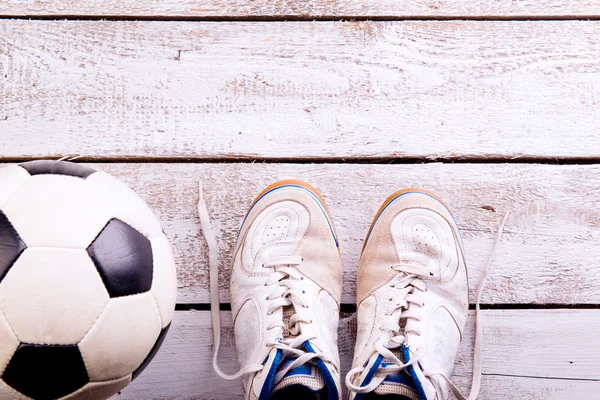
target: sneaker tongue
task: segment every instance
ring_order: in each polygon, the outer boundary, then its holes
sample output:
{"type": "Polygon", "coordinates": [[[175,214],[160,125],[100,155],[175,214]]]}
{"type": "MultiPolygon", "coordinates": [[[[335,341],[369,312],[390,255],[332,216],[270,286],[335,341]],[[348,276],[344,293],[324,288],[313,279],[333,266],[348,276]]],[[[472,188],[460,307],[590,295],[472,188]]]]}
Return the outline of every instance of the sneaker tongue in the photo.
{"type": "MultiPolygon", "coordinates": [[[[287,373],[281,381],[274,386],[271,392],[272,394],[292,386],[301,386],[315,393],[319,392],[325,388],[325,382],[321,373],[315,365],[311,364],[305,364],[288,371],[287,373]]],[[[278,371],[283,369],[293,362],[297,358],[288,358],[281,362],[278,368],[278,371]]]]}

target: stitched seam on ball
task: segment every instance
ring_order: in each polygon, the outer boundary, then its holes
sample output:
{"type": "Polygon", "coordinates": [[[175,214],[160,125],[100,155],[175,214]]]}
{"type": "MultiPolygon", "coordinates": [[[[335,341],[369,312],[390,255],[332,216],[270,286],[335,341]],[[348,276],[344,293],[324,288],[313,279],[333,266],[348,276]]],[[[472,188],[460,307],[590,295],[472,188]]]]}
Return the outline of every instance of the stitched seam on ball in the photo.
{"type": "Polygon", "coordinates": [[[27,249],[42,249],[61,250],[68,251],[87,252],[87,248],[68,247],[56,246],[43,246],[33,245],[31,246],[27,246],[27,249]]]}
{"type": "Polygon", "coordinates": [[[2,381],[1,381],[4,388],[10,391],[15,393],[16,395],[20,396],[19,399],[25,399],[32,400],[31,398],[26,396],[19,392],[15,389],[8,385],[6,382],[2,381]]]}
{"type": "Polygon", "coordinates": [[[15,336],[20,343],[21,341],[21,340],[19,336],[16,332],[14,328],[10,322],[3,308],[2,302],[0,300],[0,312],[2,312],[2,314],[8,325],[15,336]]]}
{"type": "MultiPolygon", "coordinates": [[[[105,283],[98,269],[98,266],[92,256],[87,253],[94,266],[94,269],[96,272],[108,297],[108,299],[105,304],[103,308],[96,319],[91,325],[90,327],[85,333],[78,343],[80,343],[84,340],[91,330],[103,314],[109,303],[111,299],[110,293],[109,293],[105,283]]],[[[85,364],[85,359],[83,356],[83,351],[82,354],[82,358],[84,358],[84,362],[85,364]]],[[[104,227],[101,232],[97,235],[99,236],[104,229],[104,227]]],[[[87,369],[87,363],[86,366],[87,369]]],[[[89,373],[88,376],[89,378],[89,373]]]]}
{"type": "Polygon", "coordinates": [[[110,297],[109,299],[100,313],[94,322],[78,343],[77,345],[81,356],[83,361],[86,368],[86,373],[89,381],[91,382],[90,371],[90,366],[86,359],[85,355],[81,348],[79,346],[81,343],[87,336],[92,329],[96,324],[107,308],[108,303],[110,302],[110,297]]]}
{"type": "MultiPolygon", "coordinates": [[[[159,325],[160,327],[158,335],[154,342],[153,349],[157,342],[160,339],[163,328],[164,329],[162,325],[162,319],[159,308],[153,293],[150,290],[150,293],[153,299],[153,302],[157,310],[158,315],[159,319],[159,325]]],[[[149,352],[144,359],[138,364],[130,374],[133,376],[133,372],[134,374],[146,360],[149,354],[149,352]]]]}
{"type": "MultiPolygon", "coordinates": [[[[14,351],[12,356],[11,354],[11,360],[14,355],[19,347],[21,342],[21,340],[17,334],[16,333],[4,311],[2,308],[2,304],[0,301],[0,311],[6,322],[11,330],[13,334],[20,343],[18,344],[16,349],[14,351]]],[[[4,363],[3,363],[0,376],[3,374],[7,367],[10,362],[10,358],[4,363]]]]}
{"type": "MultiPolygon", "coordinates": [[[[154,250],[153,241],[150,241],[153,255],[153,271],[152,283],[151,287],[149,291],[152,295],[152,297],[156,306],[157,307],[160,321],[161,329],[163,329],[164,328],[163,323],[163,318],[158,301],[153,291],[157,276],[157,269],[155,263],[156,260],[154,258],[155,251],[154,250]]],[[[164,234],[161,235],[164,236],[164,234]]]]}
{"type": "MultiPolygon", "coordinates": [[[[151,295],[158,314],[160,326],[162,328],[160,328],[161,330],[164,329],[163,325],[163,321],[161,312],[156,298],[151,289],[150,292],[151,295]]],[[[159,335],[160,337],[160,332],[159,335]]]]}
{"type": "Polygon", "coordinates": [[[163,316],[161,312],[159,304],[158,306],[158,301],[153,291],[151,290],[150,290],[154,303],[158,311],[161,327],[162,330],[164,328],[163,323],[164,325],[163,316]]]}
{"type": "MultiPolygon", "coordinates": [[[[90,384],[95,383],[102,383],[100,384],[107,383],[116,383],[130,377],[131,374],[129,374],[123,377],[111,380],[99,381],[92,381],[91,378],[87,386],[90,384]]],[[[85,389],[85,386],[84,387],[85,389]]]]}
{"type": "MultiPolygon", "coordinates": [[[[110,302],[110,297],[100,312],[100,313],[96,319],[92,324],[88,330],[83,334],[83,336],[77,345],[78,345],[85,340],[85,339],[92,329],[96,324],[104,312],[108,307],[108,303],[110,302]]],[[[83,357],[83,351],[80,356],[83,357]]],[[[85,364],[85,359],[83,361],[85,364]]]]}

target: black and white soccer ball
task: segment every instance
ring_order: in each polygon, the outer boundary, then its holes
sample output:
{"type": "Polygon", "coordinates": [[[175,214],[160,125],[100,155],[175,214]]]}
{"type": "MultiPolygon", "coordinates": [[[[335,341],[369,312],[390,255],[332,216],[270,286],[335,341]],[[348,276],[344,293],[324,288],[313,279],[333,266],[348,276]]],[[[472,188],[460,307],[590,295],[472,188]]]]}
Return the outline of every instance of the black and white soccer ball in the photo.
{"type": "Polygon", "coordinates": [[[171,248],[157,219],[145,202],[117,179],[84,165],[57,161],[34,161],[0,168],[0,399],[106,399],[121,390],[140,374],[158,351],[170,326],[176,302],[176,272],[171,248]]]}

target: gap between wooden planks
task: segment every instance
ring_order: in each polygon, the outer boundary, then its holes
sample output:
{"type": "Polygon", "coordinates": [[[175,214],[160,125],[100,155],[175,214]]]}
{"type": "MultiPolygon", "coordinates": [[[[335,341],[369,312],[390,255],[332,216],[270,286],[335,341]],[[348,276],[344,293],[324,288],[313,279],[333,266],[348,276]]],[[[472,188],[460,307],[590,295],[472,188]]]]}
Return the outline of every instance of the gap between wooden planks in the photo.
{"type": "Polygon", "coordinates": [[[600,166],[572,166],[484,164],[370,165],[345,164],[112,164],[90,164],[123,180],[145,199],[157,214],[173,246],[179,273],[179,303],[209,303],[207,251],[197,218],[198,182],[203,181],[206,199],[219,241],[221,302],[229,303],[228,278],[233,248],[242,219],[255,196],[266,186],[279,179],[294,178],[305,180],[320,190],[330,207],[339,236],[343,262],[343,303],[354,304],[356,267],[364,237],[378,208],[388,195],[403,187],[421,187],[433,191],[449,205],[460,227],[466,248],[472,298],[480,275],[480,270],[491,250],[495,230],[506,211],[513,210],[489,273],[482,304],[600,304],[600,274],[599,261],[600,221],[599,184],[600,166]]]}
{"type": "Polygon", "coordinates": [[[72,16],[176,18],[187,17],[250,18],[254,17],[289,18],[358,17],[408,18],[413,17],[429,18],[452,17],[527,18],[543,17],[564,18],[585,18],[600,16],[600,6],[597,1],[559,0],[548,0],[544,1],[532,0],[418,0],[407,2],[372,0],[341,0],[333,1],[285,0],[281,1],[261,0],[161,0],[150,3],[142,0],[63,0],[59,2],[45,2],[25,0],[4,0],[0,6],[0,15],[21,16],[72,16]]]}
{"type": "Polygon", "coordinates": [[[474,21],[335,22],[164,22],[0,20],[0,159],[21,159],[78,153],[113,159],[192,158],[196,160],[277,159],[436,159],[538,159],[597,160],[599,155],[600,103],[600,23],[587,21],[490,22],[474,21]]]}
{"type": "MultiPolygon", "coordinates": [[[[556,399],[600,399],[600,349],[596,334],[600,329],[600,310],[485,310],[482,319],[484,325],[483,366],[483,384],[480,399],[490,400],[519,399],[541,400],[556,399]]],[[[151,399],[166,398],[223,399],[242,398],[242,389],[240,381],[227,382],[218,378],[212,369],[212,331],[209,311],[175,313],[173,325],[161,350],[145,372],[116,398],[121,399],[151,399]]],[[[473,312],[471,312],[456,364],[454,380],[465,393],[470,385],[472,363],[472,344],[474,339],[473,312]]],[[[346,316],[341,320],[338,339],[343,373],[347,372],[351,365],[355,339],[356,321],[355,316],[346,316]]],[[[231,372],[238,367],[234,347],[234,342],[230,312],[222,312],[224,325],[221,364],[224,369],[231,372]]]]}

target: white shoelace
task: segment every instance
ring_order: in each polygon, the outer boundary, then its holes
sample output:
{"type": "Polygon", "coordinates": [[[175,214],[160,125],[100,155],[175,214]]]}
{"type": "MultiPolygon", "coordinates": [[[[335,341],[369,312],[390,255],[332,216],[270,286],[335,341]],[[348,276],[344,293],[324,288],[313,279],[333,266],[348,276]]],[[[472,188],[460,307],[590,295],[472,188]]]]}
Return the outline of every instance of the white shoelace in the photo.
{"type": "MultiPolygon", "coordinates": [[[[273,271],[267,280],[266,286],[273,286],[273,290],[268,294],[269,306],[266,314],[270,315],[286,306],[293,306],[295,312],[289,320],[289,326],[285,326],[282,320],[271,322],[266,329],[272,329],[277,327],[288,328],[292,337],[284,339],[283,343],[275,342],[266,344],[274,351],[283,350],[282,359],[292,356],[297,357],[293,362],[277,372],[274,379],[273,386],[277,384],[289,371],[316,358],[326,361],[331,361],[322,354],[307,352],[301,349],[302,345],[307,341],[314,339],[315,337],[302,333],[300,323],[313,323],[304,311],[309,308],[302,300],[303,291],[300,283],[304,278],[294,266],[300,265],[303,261],[300,256],[285,256],[276,258],[264,263],[264,267],[272,267],[273,271]]],[[[233,374],[225,374],[218,365],[218,356],[221,340],[220,304],[218,282],[218,248],[216,236],[213,230],[205,201],[203,196],[202,183],[200,183],[199,192],[198,213],[200,218],[202,233],[207,243],[209,251],[209,269],[211,312],[213,331],[214,352],[213,357],[213,368],[220,377],[226,380],[235,380],[246,374],[263,370],[264,365],[259,363],[242,366],[240,370],[233,374]]]]}
{"type": "MultiPolygon", "coordinates": [[[[405,344],[405,336],[401,334],[399,322],[394,322],[387,320],[382,323],[382,328],[397,334],[386,343],[380,342],[375,343],[375,350],[386,359],[390,361],[391,365],[379,368],[369,383],[363,386],[353,384],[352,380],[364,371],[365,367],[360,366],[353,369],[346,374],[346,386],[355,393],[368,393],[375,389],[390,375],[404,370],[416,363],[426,355],[422,352],[415,354],[408,363],[404,363],[391,351],[405,344]]],[[[503,218],[497,231],[495,240],[489,257],[483,269],[477,288],[475,310],[475,318],[476,330],[473,354],[473,368],[471,389],[468,396],[463,395],[444,373],[422,371],[426,377],[438,376],[447,382],[453,394],[460,400],[475,400],[478,396],[481,387],[482,369],[482,352],[483,332],[480,317],[480,300],[486,280],[489,267],[493,259],[508,217],[511,212],[507,212],[503,218]]],[[[421,278],[424,272],[423,266],[419,265],[404,264],[391,267],[397,271],[409,274],[393,285],[401,291],[398,297],[402,300],[394,306],[396,310],[405,309],[400,315],[400,319],[407,319],[404,328],[404,333],[420,333],[419,322],[420,318],[410,310],[409,304],[423,305],[420,294],[426,291],[426,284],[421,278]]],[[[416,260],[427,266],[425,273],[430,272],[432,268],[427,260],[416,260]]],[[[432,379],[432,383],[438,393],[442,390],[436,380],[432,379]]]]}

